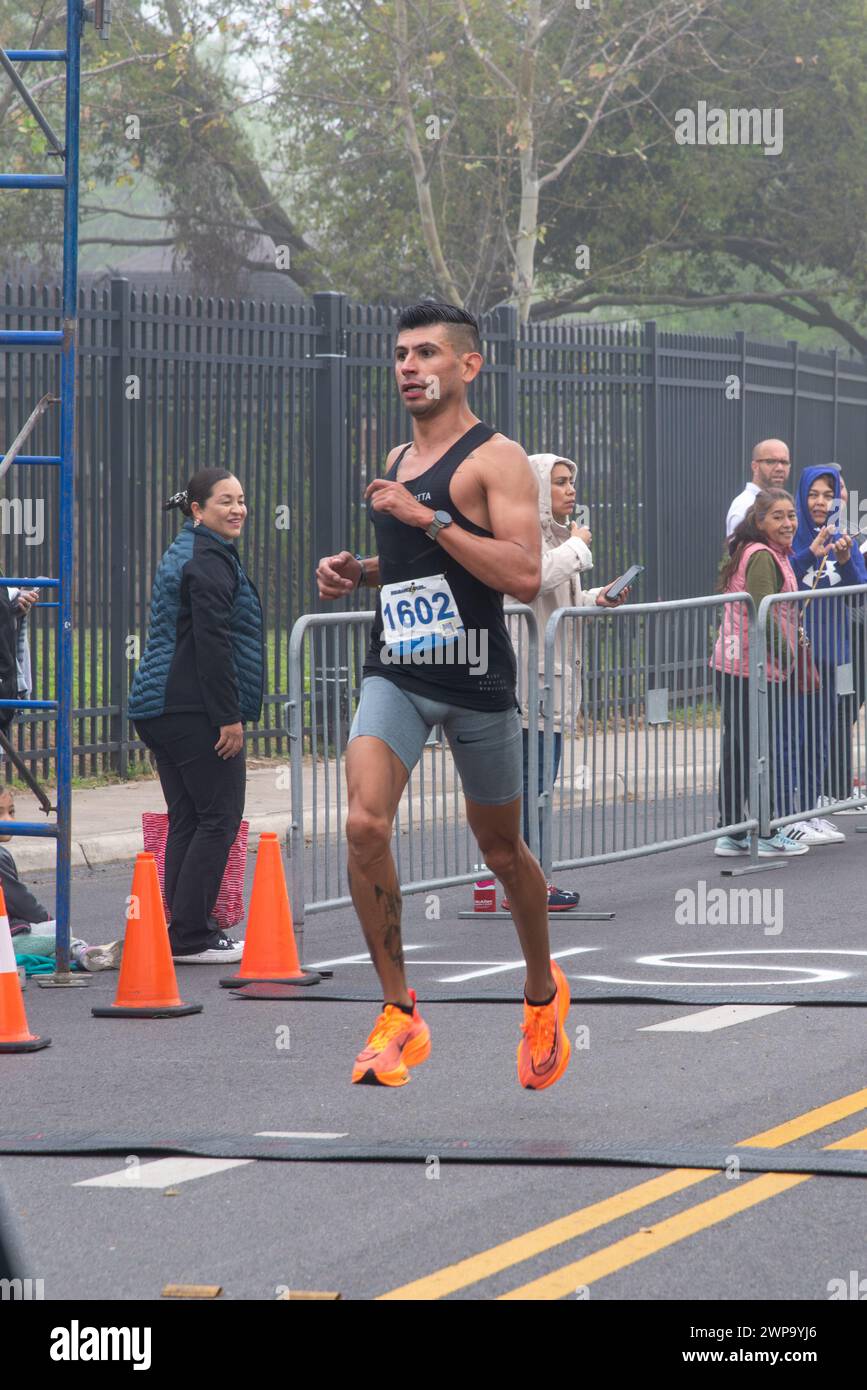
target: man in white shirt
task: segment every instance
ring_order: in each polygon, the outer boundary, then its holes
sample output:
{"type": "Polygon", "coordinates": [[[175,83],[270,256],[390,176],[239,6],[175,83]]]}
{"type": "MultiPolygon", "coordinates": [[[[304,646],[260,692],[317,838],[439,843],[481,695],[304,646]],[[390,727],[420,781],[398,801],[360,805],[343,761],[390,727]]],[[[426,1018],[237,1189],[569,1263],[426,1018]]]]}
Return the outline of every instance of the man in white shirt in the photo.
{"type": "Polygon", "coordinates": [[[731,538],[738,524],[742,521],[759,491],[769,488],[786,488],[791,466],[788,446],[780,439],[767,439],[754,446],[751,460],[752,478],[741,493],[734,498],[729,509],[726,521],[726,539],[731,538]]]}

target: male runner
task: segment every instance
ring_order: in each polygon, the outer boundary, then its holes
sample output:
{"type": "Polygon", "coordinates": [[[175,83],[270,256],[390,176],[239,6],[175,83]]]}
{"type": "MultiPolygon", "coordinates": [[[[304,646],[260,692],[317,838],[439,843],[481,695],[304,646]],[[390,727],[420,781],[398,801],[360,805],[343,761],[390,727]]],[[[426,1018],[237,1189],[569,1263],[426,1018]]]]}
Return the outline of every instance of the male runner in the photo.
{"type": "Polygon", "coordinates": [[[468,820],[484,860],[506,889],[527,967],[522,1038],[518,1048],[518,1076],[523,1086],[540,1090],[560,1079],[571,1052],[564,1025],[570,999],[566,978],[549,956],[546,877],[521,837],[522,740],[514,657],[503,614],[503,593],[527,603],[537,595],[542,577],[538,485],[523,448],[478,420],[467,405],[465,392],[483,365],[477,321],[464,310],[448,304],[424,303],[406,308],[398,318],[394,366],[401,397],[413,421],[413,441],[389,452],[385,474],[366,489],[377,540],[377,555],[364,559],[346,551],[320,560],[316,573],[321,598],[341,598],[362,583],[380,590],[358,705],[346,753],[348,870],[350,890],[383,991],[384,1007],[353,1069],[352,1082],[399,1086],[409,1081],[408,1068],[428,1058],[431,1038],[405,977],[401,935],[401,895],[390,846],[394,818],[404,788],[434,724],[443,726],[462,782],[468,820]],[[488,653],[484,671],[467,660],[471,642],[453,647],[462,626],[488,653]],[[422,662],[401,660],[410,652],[422,655],[422,662]]]}

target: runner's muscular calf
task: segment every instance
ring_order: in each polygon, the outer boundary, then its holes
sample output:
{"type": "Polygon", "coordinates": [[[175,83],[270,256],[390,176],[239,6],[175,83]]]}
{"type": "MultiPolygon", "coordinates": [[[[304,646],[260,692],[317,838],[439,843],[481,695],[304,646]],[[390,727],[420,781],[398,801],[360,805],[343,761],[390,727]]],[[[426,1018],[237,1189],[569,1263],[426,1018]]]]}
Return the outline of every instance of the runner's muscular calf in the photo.
{"type": "MultiPolygon", "coordinates": [[[[537,482],[523,448],[499,433],[468,455],[451,478],[450,495],[458,511],[493,535],[481,538],[454,524],[438,532],[437,543],[471,574],[493,589],[529,603],[537,595],[541,581],[541,546],[537,482]]],[[[387,1000],[409,1006],[411,1001],[405,977],[401,936],[401,895],[390,847],[393,821],[409,776],[401,761],[379,738],[355,738],[347,748],[346,769],[349,808],[346,829],[349,852],[348,874],[352,898],[387,1000]]],[[[486,864],[505,887],[527,965],[526,998],[548,1000],[556,988],[550,969],[546,883],[541,869],[521,836],[521,797],[505,805],[485,805],[466,799],[468,820],[486,864]]],[[[410,450],[400,467],[398,480],[375,479],[365,492],[374,510],[390,512],[396,519],[424,531],[433,521],[434,511],[417,500],[404,485],[424,473],[436,457],[410,450]]],[[[322,560],[316,572],[322,598],[343,597],[359,583],[359,563],[348,551],[322,560]]],[[[364,559],[360,581],[372,586],[379,584],[378,558],[364,559]]],[[[387,472],[400,450],[395,448],[387,458],[387,472]]]]}

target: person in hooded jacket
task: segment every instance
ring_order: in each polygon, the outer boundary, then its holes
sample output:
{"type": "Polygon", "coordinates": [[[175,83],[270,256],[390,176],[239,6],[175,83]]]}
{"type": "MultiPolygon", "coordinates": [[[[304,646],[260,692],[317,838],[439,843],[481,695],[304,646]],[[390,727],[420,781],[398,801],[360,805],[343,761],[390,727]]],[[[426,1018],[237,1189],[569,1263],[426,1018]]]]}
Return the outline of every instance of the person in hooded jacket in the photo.
{"type": "MultiPolygon", "coordinates": [[[[591,530],[574,522],[577,464],[554,453],[541,453],[528,456],[538,480],[540,517],[542,533],[542,581],[538,596],[529,606],[534,610],[539,632],[538,672],[529,673],[527,642],[518,643],[518,620],[512,619],[512,638],[522,670],[519,679],[522,702],[524,791],[523,796],[523,837],[529,843],[529,740],[535,729],[538,740],[538,795],[544,790],[543,733],[538,720],[538,694],[544,679],[544,635],[548,620],[557,608],[586,606],[617,607],[628,600],[628,589],[615,601],[606,599],[607,585],[583,590],[580,575],[593,567],[591,530]]],[[[581,631],[576,627],[575,645],[569,653],[565,652],[566,630],[561,628],[555,652],[553,702],[554,719],[553,780],[557,778],[562,757],[564,738],[574,734],[581,698],[581,631]]],[[[577,906],[580,895],[549,884],[549,911],[562,911],[577,906]]]]}
{"type": "MultiPolygon", "coordinates": [[[[839,730],[852,728],[855,694],[837,692],[838,668],[849,664],[853,658],[851,607],[842,601],[824,601],[804,605],[803,623],[819,673],[819,690],[800,696],[799,747],[799,784],[805,809],[822,805],[822,799],[847,800],[852,795],[851,739],[840,739],[839,730]]],[[[867,569],[855,539],[837,525],[842,513],[842,481],[840,471],[834,465],[819,465],[806,468],[800,477],[795,500],[798,519],[791,564],[802,590],[832,590],[839,586],[867,584],[867,569]]],[[[799,831],[808,843],[840,842],[846,838],[827,818],[814,817],[799,831]]]]}
{"type": "Polygon", "coordinates": [[[228,963],[241,959],[242,945],[223,935],[211,915],[243,814],[245,797],[244,723],[258,720],[262,707],[265,672],[262,609],[258,593],[243,568],[235,544],[248,514],[240,481],[225,469],[210,468],[197,471],[184,490],[170,498],[165,509],[179,508],[188,520],[162,558],[155,578],[147,643],[132,686],[128,710],[140,737],[153,754],[167,804],[169,821],[165,863],[165,894],[171,917],[169,934],[174,960],[186,963],[228,963]]]}

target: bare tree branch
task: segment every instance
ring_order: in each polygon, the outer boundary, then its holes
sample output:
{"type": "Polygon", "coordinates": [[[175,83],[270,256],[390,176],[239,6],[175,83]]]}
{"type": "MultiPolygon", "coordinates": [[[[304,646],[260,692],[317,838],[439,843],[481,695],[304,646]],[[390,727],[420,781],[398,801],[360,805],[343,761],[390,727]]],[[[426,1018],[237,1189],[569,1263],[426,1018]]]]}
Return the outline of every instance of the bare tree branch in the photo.
{"type": "Polygon", "coordinates": [[[458,13],[469,45],[479,60],[496,80],[517,99],[518,90],[514,82],[501,70],[481,43],[477,39],[470,24],[470,19],[465,0],[457,0],[458,13]]]}
{"type": "Polygon", "coordinates": [[[444,255],[432,199],[429,179],[419,142],[412,110],[408,75],[409,53],[407,13],[404,0],[395,0],[395,30],[393,41],[396,61],[398,93],[398,113],[415,183],[422,234],[434,274],[441,292],[453,303],[462,304],[463,299],[444,255]]]}

